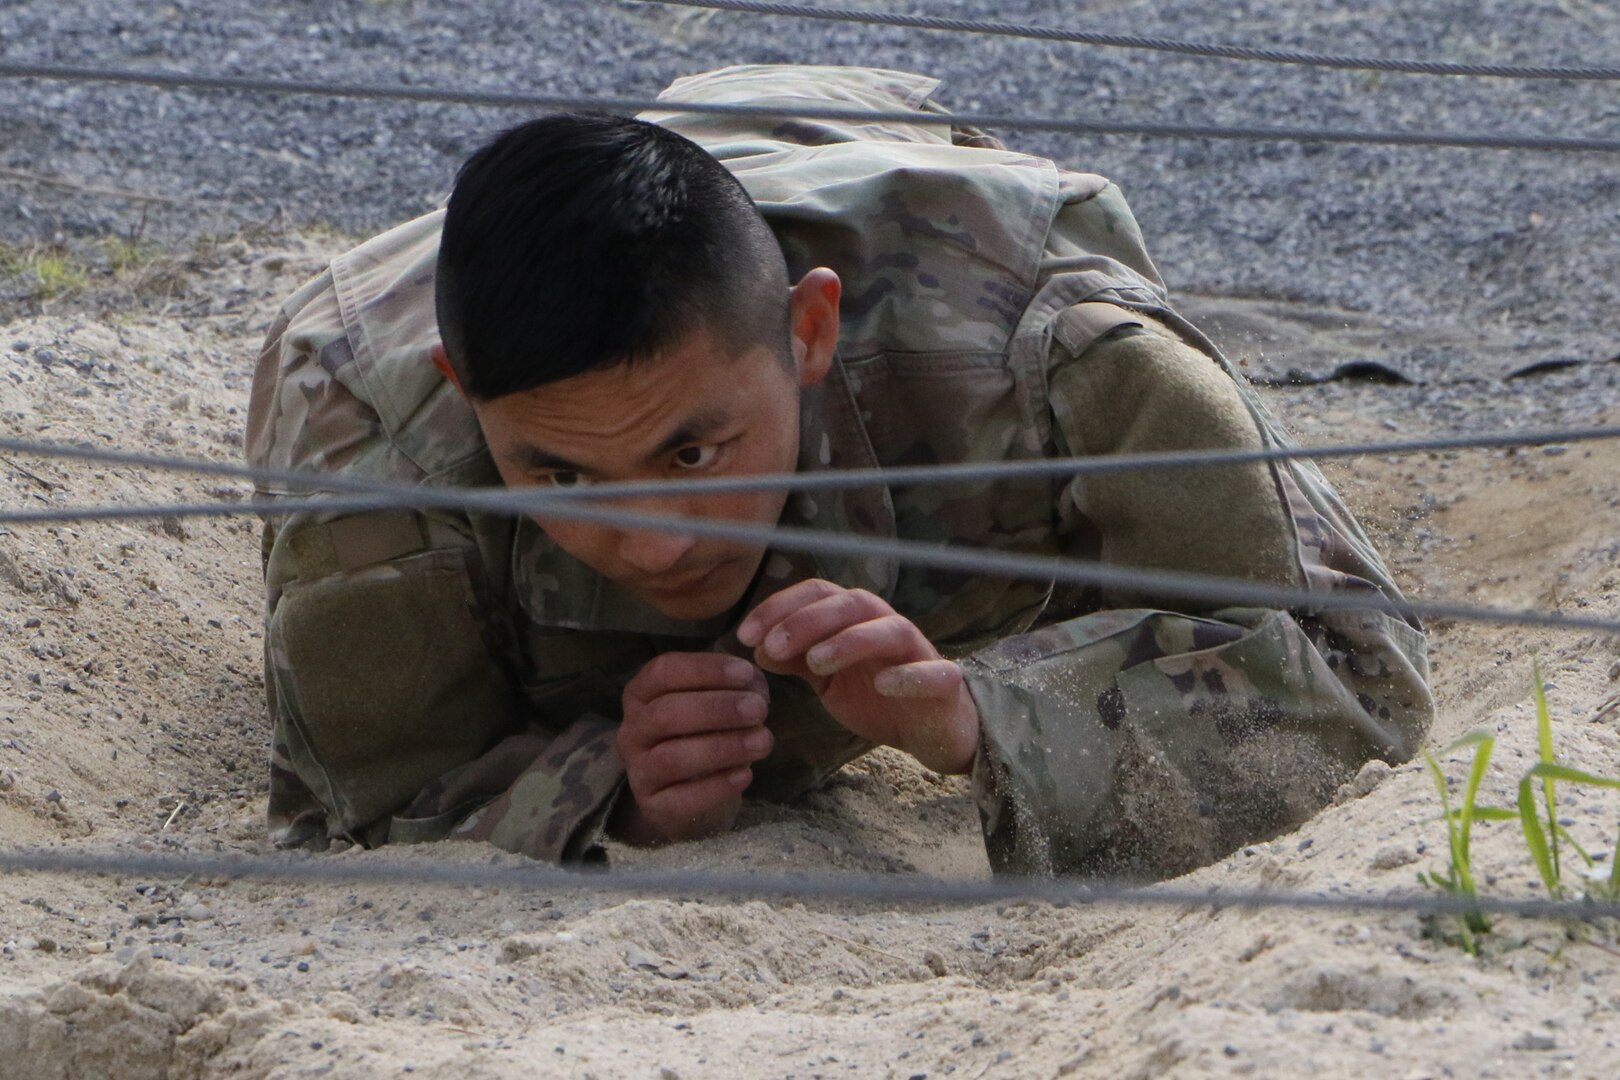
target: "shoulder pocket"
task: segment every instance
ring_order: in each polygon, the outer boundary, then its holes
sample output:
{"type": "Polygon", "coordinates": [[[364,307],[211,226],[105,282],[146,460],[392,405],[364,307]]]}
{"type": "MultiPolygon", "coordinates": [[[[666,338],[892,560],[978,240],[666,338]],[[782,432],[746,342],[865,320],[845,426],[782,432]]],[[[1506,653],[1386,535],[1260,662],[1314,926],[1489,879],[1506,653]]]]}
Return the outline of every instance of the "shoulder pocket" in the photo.
{"type": "Polygon", "coordinates": [[[429,781],[482,753],[512,722],[513,700],[509,679],[491,654],[463,550],[432,551],[381,565],[290,583],[281,594],[269,625],[270,660],[285,716],[300,729],[309,760],[294,764],[347,832],[405,806],[429,781]]]}

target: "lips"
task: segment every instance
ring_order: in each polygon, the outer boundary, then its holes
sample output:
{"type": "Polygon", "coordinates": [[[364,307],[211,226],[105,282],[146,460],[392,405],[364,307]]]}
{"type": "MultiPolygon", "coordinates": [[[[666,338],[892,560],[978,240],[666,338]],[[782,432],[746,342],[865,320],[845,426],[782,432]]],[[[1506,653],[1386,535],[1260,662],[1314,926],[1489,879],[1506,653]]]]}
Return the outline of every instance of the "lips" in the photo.
{"type": "Polygon", "coordinates": [[[700,589],[711,580],[724,563],[718,563],[703,570],[672,578],[665,578],[645,583],[640,586],[644,592],[663,595],[692,592],[700,589]]]}

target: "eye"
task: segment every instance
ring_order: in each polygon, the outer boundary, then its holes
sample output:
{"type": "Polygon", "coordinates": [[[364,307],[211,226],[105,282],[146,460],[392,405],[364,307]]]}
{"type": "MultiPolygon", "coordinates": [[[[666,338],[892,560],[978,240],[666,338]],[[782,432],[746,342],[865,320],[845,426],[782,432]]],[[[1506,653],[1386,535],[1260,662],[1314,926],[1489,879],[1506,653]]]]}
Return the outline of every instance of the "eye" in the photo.
{"type": "Polygon", "coordinates": [[[541,481],[557,488],[570,488],[588,486],[589,480],[576,471],[557,471],[549,474],[541,481]]]}
{"type": "Polygon", "coordinates": [[[693,445],[681,449],[675,452],[674,459],[677,466],[683,469],[696,469],[703,468],[711,464],[719,450],[719,445],[693,445]]]}

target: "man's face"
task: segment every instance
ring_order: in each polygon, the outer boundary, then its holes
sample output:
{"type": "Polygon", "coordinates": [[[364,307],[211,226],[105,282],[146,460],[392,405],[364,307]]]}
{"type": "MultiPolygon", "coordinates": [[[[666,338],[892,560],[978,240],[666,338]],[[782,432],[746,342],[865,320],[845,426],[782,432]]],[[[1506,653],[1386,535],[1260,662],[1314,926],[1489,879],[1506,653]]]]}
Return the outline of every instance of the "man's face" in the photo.
{"type": "MultiPolygon", "coordinates": [[[[798,454],[800,386],[814,381],[801,365],[789,366],[771,346],[760,345],[739,355],[718,347],[706,332],[695,333],[680,347],[654,359],[593,371],[531,390],[473,404],[498,470],[507,486],[570,486],[618,481],[671,480],[793,471],[798,454]]],[[[721,614],[740,602],[760,563],[764,547],[662,532],[633,531],[536,515],[548,535],[574,558],[633,592],[658,611],[677,619],[698,620],[721,614]]],[[[730,493],[701,496],[672,494],[606,502],[611,507],[767,525],[777,522],[786,499],[785,492],[730,493]]]]}

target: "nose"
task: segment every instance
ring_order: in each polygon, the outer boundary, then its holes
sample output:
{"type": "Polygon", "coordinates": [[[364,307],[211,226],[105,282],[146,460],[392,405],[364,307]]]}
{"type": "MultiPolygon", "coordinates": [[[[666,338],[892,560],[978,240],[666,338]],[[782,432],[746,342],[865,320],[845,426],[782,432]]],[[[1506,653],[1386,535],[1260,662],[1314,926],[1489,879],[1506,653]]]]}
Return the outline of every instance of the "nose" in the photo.
{"type": "Polygon", "coordinates": [[[677,565],[695,544],[697,538],[689,534],[649,530],[627,529],[618,534],[618,556],[621,563],[643,574],[654,575],[665,572],[677,565]]]}

